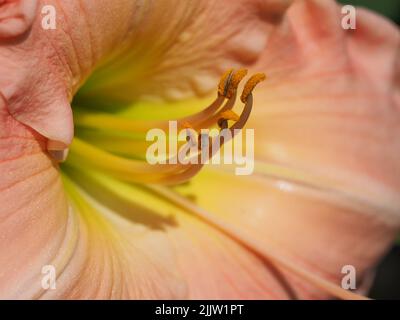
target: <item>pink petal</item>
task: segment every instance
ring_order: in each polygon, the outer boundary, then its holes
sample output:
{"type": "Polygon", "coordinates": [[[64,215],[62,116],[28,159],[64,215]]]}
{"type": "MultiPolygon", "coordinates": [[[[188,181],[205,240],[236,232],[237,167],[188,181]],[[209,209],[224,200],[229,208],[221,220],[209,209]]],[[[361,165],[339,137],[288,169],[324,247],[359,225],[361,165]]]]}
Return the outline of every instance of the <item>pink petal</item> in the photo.
{"type": "Polygon", "coordinates": [[[139,8],[146,14],[142,19],[138,18],[137,25],[126,40],[126,46],[122,47],[121,51],[112,56],[89,78],[89,83],[79,92],[82,98],[100,102],[105,99],[121,102],[133,102],[139,100],[175,101],[197,96],[204,96],[215,90],[215,86],[222,73],[229,68],[254,64],[265,48],[268,36],[273,28],[279,21],[291,1],[272,0],[201,1],[191,2],[178,0],[166,2],[148,3],[148,7],[139,8]]]}
{"type": "MultiPolygon", "coordinates": [[[[248,126],[255,129],[256,165],[271,165],[292,172],[288,177],[275,168],[267,176],[258,170],[257,178],[234,178],[220,174],[203,172],[188,185],[178,189],[185,195],[195,195],[197,205],[209,210],[211,223],[216,221],[233,236],[257,245],[254,249],[272,260],[282,258],[299,269],[331,282],[339,287],[343,276],[342,267],[349,264],[356,267],[358,285],[368,282],[370,272],[392,243],[400,228],[399,203],[400,182],[399,153],[399,92],[398,88],[400,35],[398,29],[385,20],[363,10],[358,11],[357,29],[353,31],[342,30],[339,7],[332,1],[296,1],[289,9],[281,24],[268,35],[267,45],[259,61],[253,68],[264,71],[269,78],[255,93],[255,109],[248,126]],[[305,180],[296,177],[304,175],[311,179],[305,180]]],[[[298,278],[290,271],[288,278],[301,297],[324,297],[323,293],[304,279],[298,278]]]]}
{"type": "MultiPolygon", "coordinates": [[[[312,183],[322,178],[329,181],[328,186],[344,192],[337,200],[329,194],[306,191],[295,181],[293,191],[262,177],[237,179],[227,178],[205,172],[180,192],[194,192],[197,203],[214,213],[227,235],[187,218],[179,218],[179,228],[172,228],[166,233],[124,223],[112,214],[104,214],[93,221],[84,204],[74,210],[77,226],[72,223],[56,166],[45,154],[47,140],[15,120],[11,115],[50,139],[67,145],[73,136],[69,104],[70,94],[91,67],[87,66],[73,76],[48,70],[52,63],[43,62],[43,56],[53,55],[54,51],[36,51],[21,73],[10,64],[11,51],[4,47],[0,53],[3,71],[0,84],[6,99],[0,103],[1,136],[0,161],[1,172],[8,172],[0,181],[3,222],[0,227],[3,238],[0,261],[4,268],[0,275],[0,294],[5,297],[35,297],[102,298],[139,297],[143,298],[209,297],[218,298],[289,297],[288,292],[271,269],[264,269],[263,262],[283,257],[297,267],[339,285],[342,264],[354,264],[362,280],[387,248],[399,228],[399,216],[375,209],[363,211],[351,201],[355,198],[388,209],[397,208],[399,187],[398,144],[394,138],[398,136],[399,92],[392,89],[398,82],[398,31],[388,23],[363,11],[359,16],[359,30],[347,34],[340,28],[337,8],[331,1],[299,0],[290,9],[283,22],[267,13],[269,6],[280,2],[252,3],[244,9],[223,4],[220,8],[224,14],[206,15],[209,28],[201,37],[220,30],[229,43],[215,51],[212,41],[198,51],[209,59],[202,66],[180,59],[180,51],[171,50],[170,61],[179,61],[168,75],[159,71],[169,66],[157,66],[149,84],[133,92],[133,97],[157,93],[164,99],[180,99],[182,92],[205,93],[210,80],[201,77],[201,70],[213,78],[218,74],[213,65],[225,62],[251,65],[268,73],[271,79],[257,97],[253,126],[256,130],[258,159],[317,177],[312,183]],[[43,293],[40,287],[40,267],[54,261],[63,266],[59,281],[60,291],[43,293]],[[262,14],[253,19],[247,30],[239,19],[232,34],[223,28],[243,11],[252,19],[261,7],[262,14]],[[67,249],[76,231],[79,237],[71,253],[67,249]],[[211,287],[213,280],[225,279],[218,287],[211,287]],[[219,196],[215,198],[209,196],[210,191],[219,196]],[[193,78],[194,65],[198,78],[193,78]],[[343,201],[350,194],[350,203],[343,201]],[[40,72],[32,71],[37,64],[40,72]],[[223,60],[213,59],[222,54],[223,60]],[[26,104],[26,96],[33,100],[26,104]],[[268,252],[279,252],[270,257],[268,252]],[[180,79],[172,84],[172,78],[180,79]]],[[[292,271],[283,271],[298,295],[305,298],[330,296],[292,271]]],[[[139,72],[124,82],[106,84],[104,89],[123,88],[116,98],[133,99],[124,95],[132,79],[139,81],[145,76],[139,72]]],[[[113,35],[108,35],[94,52],[106,53],[112,45],[113,35]]],[[[105,28],[100,19],[110,7],[99,5],[98,26],[105,28]]],[[[78,61],[85,61],[88,47],[78,51],[78,61]]],[[[26,44],[31,46],[38,34],[34,29],[26,44]]],[[[318,184],[311,184],[311,191],[320,191],[318,184]]],[[[19,48],[25,58],[27,47],[23,45],[19,48]]]]}
{"type": "Polygon", "coordinates": [[[171,247],[161,232],[153,232],[142,227],[130,226],[114,220],[109,221],[88,211],[87,207],[71,207],[66,198],[58,167],[46,153],[46,139],[12,118],[7,110],[3,99],[0,103],[0,171],[2,175],[0,181],[0,235],[0,297],[9,299],[56,298],[182,298],[185,293],[185,287],[180,275],[176,269],[171,247]],[[47,265],[54,266],[56,273],[56,290],[46,289],[41,285],[45,275],[42,270],[47,265]]]}
{"type": "Polygon", "coordinates": [[[363,10],[357,11],[357,30],[346,31],[341,28],[339,9],[332,1],[307,1],[299,1],[291,7],[284,22],[271,36],[266,50],[255,68],[264,70],[270,77],[257,93],[255,111],[249,126],[257,129],[256,152],[259,160],[281,164],[323,177],[338,180],[346,188],[371,189],[366,191],[396,196],[400,189],[399,151],[400,147],[397,137],[400,133],[400,124],[398,91],[400,31],[385,20],[363,10]],[[317,18],[325,23],[315,23],[317,18]]]}

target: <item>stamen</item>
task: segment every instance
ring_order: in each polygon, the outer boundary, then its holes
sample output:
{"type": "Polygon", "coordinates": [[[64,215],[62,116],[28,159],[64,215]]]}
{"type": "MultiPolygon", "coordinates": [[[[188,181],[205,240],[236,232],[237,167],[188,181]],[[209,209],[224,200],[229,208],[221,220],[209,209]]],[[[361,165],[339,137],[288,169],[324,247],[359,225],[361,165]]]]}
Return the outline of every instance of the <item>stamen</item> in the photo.
{"type": "MultiPolygon", "coordinates": [[[[100,130],[106,130],[112,132],[117,132],[144,133],[153,128],[159,128],[164,130],[168,129],[168,121],[162,120],[137,120],[125,118],[115,115],[109,114],[102,112],[85,112],[79,111],[74,113],[74,122],[77,127],[84,128],[88,128],[100,130]]],[[[178,123],[181,127],[184,122],[191,123],[193,127],[195,123],[200,123],[215,114],[220,108],[224,101],[224,96],[218,96],[207,108],[195,114],[178,120],[178,123]]]]}
{"type": "Polygon", "coordinates": [[[258,74],[255,74],[249,79],[245,85],[243,92],[241,96],[241,101],[245,104],[247,100],[250,95],[258,83],[259,83],[265,80],[266,78],[265,74],[261,73],[256,73],[258,74]]]}
{"type": "Polygon", "coordinates": [[[193,126],[188,122],[183,122],[181,126],[183,129],[193,129],[193,126]]]}
{"type": "Polygon", "coordinates": [[[236,91],[242,79],[247,75],[248,71],[245,69],[239,69],[232,77],[230,81],[229,86],[227,90],[226,97],[229,99],[235,95],[236,93],[236,91]]]}
{"type": "Polygon", "coordinates": [[[220,117],[226,120],[237,121],[238,121],[240,117],[233,111],[232,110],[228,110],[223,112],[222,112],[220,116],[222,116],[220,117]]]}
{"type": "Polygon", "coordinates": [[[267,261],[269,261],[275,265],[287,270],[298,276],[318,288],[338,298],[352,300],[365,300],[369,298],[352,292],[342,288],[338,285],[329,281],[322,277],[313,273],[299,265],[296,264],[269,246],[262,245],[253,238],[250,233],[231,224],[218,217],[218,215],[209,212],[183,197],[174,190],[161,186],[148,186],[149,189],[162,196],[172,201],[179,206],[194,214],[198,218],[216,227],[222,232],[233,239],[252,249],[267,261]]]}
{"type": "Polygon", "coordinates": [[[226,71],[221,78],[221,79],[218,86],[218,94],[225,97],[227,93],[229,84],[233,73],[233,69],[230,69],[226,71]]]}
{"type": "Polygon", "coordinates": [[[219,112],[211,116],[203,121],[204,122],[198,123],[199,124],[195,127],[199,127],[199,129],[203,128],[207,128],[212,126],[218,121],[220,117],[220,113],[224,112],[225,111],[230,110],[234,107],[236,99],[236,92],[235,95],[229,99],[219,112]]]}
{"type": "Polygon", "coordinates": [[[123,118],[117,115],[85,113],[77,114],[78,118],[76,122],[79,126],[97,129],[97,139],[82,140],[77,137],[71,147],[71,156],[68,164],[79,168],[83,164],[88,165],[99,171],[104,171],[110,175],[126,181],[141,183],[147,183],[168,185],[186,182],[199,172],[205,163],[212,158],[221,147],[235,136],[237,129],[243,128],[249,118],[253,104],[252,91],[259,82],[265,79],[265,74],[255,74],[249,79],[244,88],[241,99],[244,103],[243,112],[239,115],[232,110],[235,105],[237,94],[237,89],[240,82],[247,74],[247,70],[241,69],[235,72],[231,69],[224,73],[218,85],[218,96],[208,107],[197,113],[177,120],[178,128],[187,130],[187,141],[193,141],[198,150],[192,154],[188,154],[186,148],[181,148],[184,142],[178,142],[177,148],[178,152],[167,154],[163,163],[151,164],[144,161],[145,145],[143,136],[149,129],[158,128],[169,131],[169,122],[160,120],[141,121],[123,118]],[[199,134],[201,130],[214,128],[217,124],[221,130],[219,135],[213,138],[209,137],[209,144],[203,144],[202,136],[195,137],[194,134],[199,134]],[[122,156],[127,153],[124,146],[130,138],[134,136],[136,140],[129,143],[134,149],[128,153],[131,157],[122,156]],[[108,132],[108,143],[102,144],[101,134],[99,142],[98,133],[108,132]],[[118,132],[123,133],[129,133],[120,144],[118,132]],[[178,160],[187,157],[188,160],[193,160],[197,158],[197,161],[189,161],[183,164],[178,160]],[[232,135],[226,135],[223,129],[228,129],[232,135]],[[229,120],[234,123],[229,127],[229,120]]]}
{"type": "Polygon", "coordinates": [[[253,104],[253,97],[252,93],[250,93],[246,100],[246,102],[242,113],[240,116],[239,120],[231,127],[231,131],[234,132],[235,129],[239,129],[243,128],[248,120],[252,110],[253,104]]]}

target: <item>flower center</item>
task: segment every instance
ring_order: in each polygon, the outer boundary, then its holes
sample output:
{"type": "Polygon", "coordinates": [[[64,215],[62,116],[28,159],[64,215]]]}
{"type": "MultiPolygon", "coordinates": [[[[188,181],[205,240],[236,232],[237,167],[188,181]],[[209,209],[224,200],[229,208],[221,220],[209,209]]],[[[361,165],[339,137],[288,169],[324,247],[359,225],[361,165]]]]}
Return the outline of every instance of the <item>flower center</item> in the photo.
{"type": "MultiPolygon", "coordinates": [[[[204,165],[204,161],[190,161],[186,163],[179,163],[173,160],[182,158],[182,150],[177,148],[164,156],[169,160],[164,164],[151,164],[144,159],[145,151],[148,146],[145,139],[146,132],[155,128],[168,131],[170,121],[134,120],[106,113],[78,112],[75,117],[75,123],[78,128],[86,130],[93,138],[90,142],[76,136],[71,146],[68,160],[64,165],[82,169],[88,168],[104,172],[119,179],[135,183],[170,184],[177,184],[186,182],[199,172],[204,165]],[[104,143],[104,131],[118,132],[109,141],[104,143]]],[[[218,86],[218,93],[216,98],[209,106],[194,114],[176,120],[177,127],[182,130],[186,130],[188,138],[197,133],[199,138],[194,142],[198,152],[192,156],[197,157],[207,154],[207,160],[211,159],[215,154],[229,139],[221,131],[230,132],[230,138],[234,138],[238,130],[243,128],[249,118],[253,104],[252,92],[257,84],[265,79],[265,74],[256,74],[249,78],[245,85],[240,99],[244,105],[239,116],[233,110],[236,102],[238,86],[247,74],[247,70],[241,69],[237,71],[229,70],[222,76],[218,86]],[[209,143],[201,143],[201,131],[217,129],[219,134],[209,139],[209,143]],[[211,148],[217,145],[217,149],[211,148]]]]}

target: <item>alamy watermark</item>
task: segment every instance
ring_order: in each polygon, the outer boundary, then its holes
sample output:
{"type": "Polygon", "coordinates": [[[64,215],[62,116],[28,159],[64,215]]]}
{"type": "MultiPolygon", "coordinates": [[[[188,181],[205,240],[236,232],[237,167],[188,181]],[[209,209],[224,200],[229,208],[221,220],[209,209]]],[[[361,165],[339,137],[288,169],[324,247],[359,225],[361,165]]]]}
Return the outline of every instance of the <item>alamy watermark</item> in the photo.
{"type": "Polygon", "coordinates": [[[55,290],[56,288],[56,270],[54,266],[52,265],[46,265],[42,267],[41,272],[42,276],[41,285],[44,290],[55,290]]]}
{"type": "Polygon", "coordinates": [[[46,5],[42,7],[41,12],[42,16],[41,25],[44,30],[55,30],[57,27],[57,13],[56,8],[52,5],[46,5]]]}
{"type": "Polygon", "coordinates": [[[350,290],[356,290],[356,268],[352,265],[344,265],[341,270],[341,273],[344,274],[344,275],[341,282],[341,286],[343,289],[350,290]]]}
{"type": "MultiPolygon", "coordinates": [[[[56,8],[52,5],[44,5],[41,9],[42,19],[41,23],[44,30],[53,30],[57,28],[57,13],[56,8]]],[[[347,30],[352,29],[356,29],[356,8],[351,5],[345,5],[341,7],[341,12],[343,16],[341,20],[341,25],[343,29],[347,30]]]]}

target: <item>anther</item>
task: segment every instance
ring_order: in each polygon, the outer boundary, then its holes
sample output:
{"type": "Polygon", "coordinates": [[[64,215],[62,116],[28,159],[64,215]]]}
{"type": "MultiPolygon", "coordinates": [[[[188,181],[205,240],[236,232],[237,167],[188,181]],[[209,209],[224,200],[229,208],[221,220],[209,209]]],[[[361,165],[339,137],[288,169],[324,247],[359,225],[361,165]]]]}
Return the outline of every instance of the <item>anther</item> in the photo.
{"type": "Polygon", "coordinates": [[[226,71],[221,78],[221,79],[218,86],[218,94],[225,97],[228,91],[233,72],[233,69],[230,69],[226,71]]]}
{"type": "Polygon", "coordinates": [[[240,117],[233,111],[232,110],[229,110],[222,112],[220,115],[222,119],[234,121],[238,121],[240,117]]]}
{"type": "Polygon", "coordinates": [[[254,74],[246,83],[241,96],[241,101],[244,103],[246,103],[249,96],[252,92],[258,83],[259,83],[265,80],[266,78],[265,74],[261,73],[256,73],[258,74],[254,74]]]}
{"type": "Polygon", "coordinates": [[[229,86],[227,90],[226,97],[229,99],[234,96],[239,85],[242,79],[247,75],[248,71],[245,69],[239,69],[238,71],[233,74],[229,84],[229,86]]]}

